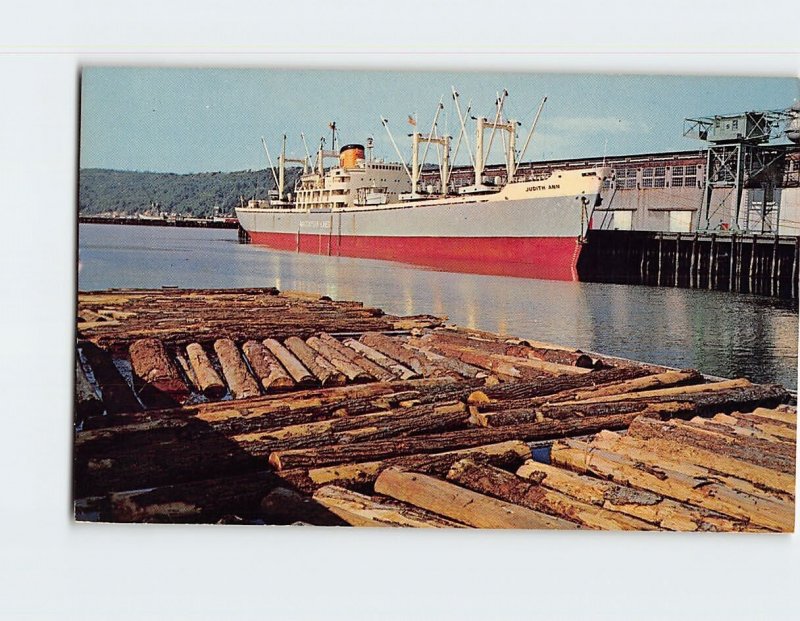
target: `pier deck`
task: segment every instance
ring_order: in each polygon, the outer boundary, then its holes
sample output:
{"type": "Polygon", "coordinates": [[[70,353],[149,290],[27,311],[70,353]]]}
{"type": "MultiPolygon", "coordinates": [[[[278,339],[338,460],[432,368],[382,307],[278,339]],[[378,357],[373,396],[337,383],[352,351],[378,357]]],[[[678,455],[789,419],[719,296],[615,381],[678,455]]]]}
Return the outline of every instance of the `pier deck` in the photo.
{"type": "Polygon", "coordinates": [[[711,381],[695,370],[679,371],[448,325],[443,317],[395,317],[357,303],[271,289],[207,290],[114,290],[79,294],[74,467],[76,516],[79,520],[453,527],[793,531],[796,410],[785,405],[791,395],[781,386],[753,384],[744,379],[711,381]]]}

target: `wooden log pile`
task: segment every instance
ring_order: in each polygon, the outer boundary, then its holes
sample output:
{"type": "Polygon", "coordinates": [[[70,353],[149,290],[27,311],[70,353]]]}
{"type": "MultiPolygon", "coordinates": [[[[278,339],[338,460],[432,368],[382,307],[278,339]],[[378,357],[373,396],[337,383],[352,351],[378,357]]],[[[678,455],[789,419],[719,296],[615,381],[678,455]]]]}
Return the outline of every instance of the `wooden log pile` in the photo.
{"type": "Polygon", "coordinates": [[[372,330],[382,331],[403,330],[441,325],[442,319],[429,316],[396,317],[384,314],[380,309],[365,307],[361,302],[333,301],[326,297],[288,292],[281,293],[275,288],[253,289],[187,290],[166,288],[151,290],[113,290],[79,293],[77,326],[80,337],[108,350],[116,352],[127,349],[134,340],[155,337],[168,346],[185,346],[196,341],[206,346],[223,337],[241,343],[253,339],[300,337],[304,339],[318,332],[338,332],[361,333],[372,330]]]}
{"type": "MultiPolygon", "coordinates": [[[[694,370],[675,371],[477,331],[366,312],[358,330],[337,322],[329,300],[255,290],[216,292],[148,292],[154,299],[129,291],[94,294],[85,308],[76,375],[75,493],[78,518],[130,522],[230,522],[378,526],[668,530],[737,530],[784,531],[793,529],[795,410],[781,405],[791,397],[781,386],[753,384],[744,379],[710,382],[694,370]],[[168,306],[162,326],[150,311],[170,300],[189,313],[180,327],[168,306]],[[310,312],[293,329],[272,312],[291,314],[298,304],[310,312]],[[550,463],[532,461],[532,447],[549,449],[550,463]],[[233,318],[217,312],[221,307],[244,314],[233,318]],[[146,316],[155,332],[143,333],[146,316]]],[[[364,309],[346,304],[335,309],[343,317],[364,309]]]]}

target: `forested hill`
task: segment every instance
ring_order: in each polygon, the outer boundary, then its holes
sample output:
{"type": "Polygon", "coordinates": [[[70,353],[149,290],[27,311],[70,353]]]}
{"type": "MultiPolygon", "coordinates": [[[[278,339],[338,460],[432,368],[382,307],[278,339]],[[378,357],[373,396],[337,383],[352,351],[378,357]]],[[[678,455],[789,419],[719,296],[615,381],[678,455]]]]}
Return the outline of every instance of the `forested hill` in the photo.
{"type": "MultiPolygon", "coordinates": [[[[245,201],[251,198],[265,198],[267,190],[275,187],[271,172],[265,170],[255,171],[217,172],[186,174],[139,172],[102,169],[81,169],[79,173],[79,214],[84,215],[105,214],[170,213],[199,217],[214,216],[214,208],[219,207],[219,214],[231,213],[242,196],[245,201]]],[[[287,169],[287,189],[292,188],[300,169],[287,169]]]]}

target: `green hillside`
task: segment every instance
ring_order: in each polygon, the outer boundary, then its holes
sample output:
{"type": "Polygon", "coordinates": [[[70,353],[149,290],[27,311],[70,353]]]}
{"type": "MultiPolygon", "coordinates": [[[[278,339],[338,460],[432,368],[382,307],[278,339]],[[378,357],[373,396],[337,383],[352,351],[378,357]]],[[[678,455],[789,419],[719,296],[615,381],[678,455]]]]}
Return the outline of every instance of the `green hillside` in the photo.
{"type": "MultiPolygon", "coordinates": [[[[79,214],[84,215],[108,214],[167,213],[174,213],[187,216],[206,217],[214,215],[214,208],[219,207],[220,214],[231,213],[242,197],[245,201],[251,198],[265,198],[268,190],[275,187],[271,174],[268,170],[182,174],[123,171],[102,169],[81,169],[79,173],[79,214]]],[[[287,169],[287,188],[292,188],[299,173],[299,169],[287,169]]]]}

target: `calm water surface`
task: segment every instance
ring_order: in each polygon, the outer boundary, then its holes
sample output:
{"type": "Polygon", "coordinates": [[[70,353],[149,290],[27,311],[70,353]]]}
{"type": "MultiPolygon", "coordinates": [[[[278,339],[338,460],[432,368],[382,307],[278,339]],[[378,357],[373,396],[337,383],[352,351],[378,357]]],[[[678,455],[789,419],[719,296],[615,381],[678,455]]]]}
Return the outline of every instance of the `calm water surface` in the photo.
{"type": "Polygon", "coordinates": [[[439,272],[382,261],[305,255],[238,244],[235,230],[227,230],[105,225],[79,225],[80,290],[94,290],[114,287],[157,288],[163,286],[228,288],[274,286],[278,289],[312,291],[338,299],[358,300],[394,314],[444,314],[457,324],[521,337],[570,345],[593,351],[682,368],[692,367],[720,377],[747,377],[758,382],[777,382],[791,388],[797,388],[798,303],[724,292],[586,283],[560,282],[439,272]]]}

